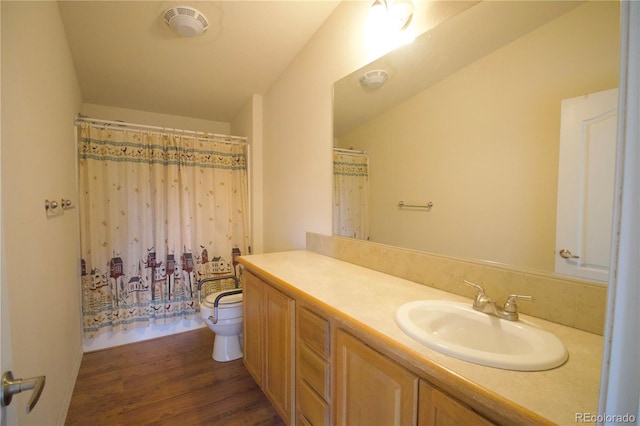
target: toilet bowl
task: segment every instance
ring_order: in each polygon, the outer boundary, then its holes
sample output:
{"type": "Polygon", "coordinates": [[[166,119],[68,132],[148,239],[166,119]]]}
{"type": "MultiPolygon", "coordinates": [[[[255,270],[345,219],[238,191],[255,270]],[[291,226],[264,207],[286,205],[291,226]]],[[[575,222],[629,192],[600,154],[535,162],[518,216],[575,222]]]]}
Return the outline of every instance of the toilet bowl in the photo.
{"type": "Polygon", "coordinates": [[[233,290],[225,290],[208,295],[200,304],[200,314],[207,325],[215,334],[212,357],[215,361],[222,362],[230,361],[242,358],[243,354],[242,349],[241,335],[242,331],[242,290],[235,289],[233,290]]]}

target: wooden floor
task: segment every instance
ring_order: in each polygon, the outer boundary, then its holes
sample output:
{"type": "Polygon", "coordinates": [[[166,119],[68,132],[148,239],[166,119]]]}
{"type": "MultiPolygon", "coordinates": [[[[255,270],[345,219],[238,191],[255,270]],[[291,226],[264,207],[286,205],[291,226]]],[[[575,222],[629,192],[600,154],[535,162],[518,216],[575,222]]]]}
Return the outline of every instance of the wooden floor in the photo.
{"type": "Polygon", "coordinates": [[[210,425],[280,425],[284,424],[242,364],[242,360],[220,363],[213,361],[211,355],[214,335],[209,329],[204,328],[171,336],[90,353],[84,355],[66,421],[66,425],[175,425],[186,426],[203,424],[210,425]]]}

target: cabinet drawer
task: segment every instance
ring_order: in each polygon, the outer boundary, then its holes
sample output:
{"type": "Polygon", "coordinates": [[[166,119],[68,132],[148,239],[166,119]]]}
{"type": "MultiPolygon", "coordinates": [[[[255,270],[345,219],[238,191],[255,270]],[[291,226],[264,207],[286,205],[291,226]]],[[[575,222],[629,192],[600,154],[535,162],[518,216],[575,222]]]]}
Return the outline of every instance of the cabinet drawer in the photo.
{"type": "Polygon", "coordinates": [[[298,417],[304,419],[308,423],[315,426],[328,425],[329,423],[329,405],[323,400],[309,387],[307,383],[299,380],[297,390],[298,417]]]}
{"type": "Polygon", "coordinates": [[[328,360],[330,353],[329,322],[321,317],[304,308],[298,309],[298,337],[302,340],[322,357],[328,360]]]}
{"type": "Polygon", "coordinates": [[[330,373],[329,364],[321,358],[304,343],[300,342],[298,346],[299,351],[298,355],[299,369],[300,377],[304,379],[311,387],[315,391],[327,401],[329,398],[329,381],[330,373]]]}

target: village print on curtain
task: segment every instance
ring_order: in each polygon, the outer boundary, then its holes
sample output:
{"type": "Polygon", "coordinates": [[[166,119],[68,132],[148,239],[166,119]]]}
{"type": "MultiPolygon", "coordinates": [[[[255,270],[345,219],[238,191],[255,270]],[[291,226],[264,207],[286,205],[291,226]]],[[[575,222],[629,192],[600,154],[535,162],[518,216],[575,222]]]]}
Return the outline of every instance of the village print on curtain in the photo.
{"type": "MultiPolygon", "coordinates": [[[[246,253],[249,243],[246,145],[201,138],[183,133],[168,134],[80,122],[78,126],[79,186],[79,203],[81,231],[83,321],[85,336],[91,338],[107,331],[112,332],[191,318],[198,312],[197,280],[215,275],[235,273],[237,255],[246,253]]],[[[231,288],[234,281],[230,280],[218,289],[231,288]]]]}
{"type": "Polygon", "coordinates": [[[334,180],[333,234],[368,240],[369,238],[369,158],[365,153],[352,153],[333,150],[334,180]]]}

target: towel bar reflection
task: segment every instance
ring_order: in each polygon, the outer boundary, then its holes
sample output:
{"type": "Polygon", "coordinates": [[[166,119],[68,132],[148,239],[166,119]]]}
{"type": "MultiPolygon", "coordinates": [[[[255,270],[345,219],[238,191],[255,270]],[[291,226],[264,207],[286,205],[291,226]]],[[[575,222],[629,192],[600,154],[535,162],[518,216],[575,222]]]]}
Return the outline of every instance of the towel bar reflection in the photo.
{"type": "Polygon", "coordinates": [[[424,209],[429,210],[433,207],[433,203],[429,202],[425,205],[408,204],[404,203],[405,202],[401,200],[400,202],[399,200],[397,207],[401,209],[404,208],[424,209]]]}

